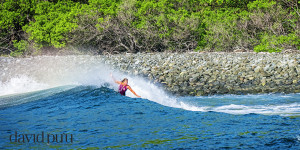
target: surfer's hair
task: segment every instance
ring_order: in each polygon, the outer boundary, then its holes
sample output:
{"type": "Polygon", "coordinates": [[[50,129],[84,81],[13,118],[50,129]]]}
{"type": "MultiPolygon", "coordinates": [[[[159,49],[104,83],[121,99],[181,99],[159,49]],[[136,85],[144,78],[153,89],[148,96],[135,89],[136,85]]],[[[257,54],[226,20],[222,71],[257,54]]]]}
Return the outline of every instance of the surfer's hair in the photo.
{"type": "Polygon", "coordinates": [[[125,78],[121,81],[123,83],[125,81],[129,81],[127,80],[129,79],[125,78]]]}

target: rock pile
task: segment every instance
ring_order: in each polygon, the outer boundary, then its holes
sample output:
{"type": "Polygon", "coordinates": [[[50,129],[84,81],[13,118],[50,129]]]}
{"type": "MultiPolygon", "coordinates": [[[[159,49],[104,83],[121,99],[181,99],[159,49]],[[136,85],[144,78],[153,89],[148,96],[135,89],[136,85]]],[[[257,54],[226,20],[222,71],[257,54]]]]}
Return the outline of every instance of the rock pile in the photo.
{"type": "Polygon", "coordinates": [[[151,54],[147,54],[129,54],[101,56],[104,62],[126,73],[147,76],[150,80],[163,84],[166,89],[171,92],[180,95],[199,95],[222,94],[236,94],[259,93],[274,93],[278,92],[293,93],[300,93],[300,54],[290,53],[286,54],[282,53],[179,53],[157,53],[151,54]]]}

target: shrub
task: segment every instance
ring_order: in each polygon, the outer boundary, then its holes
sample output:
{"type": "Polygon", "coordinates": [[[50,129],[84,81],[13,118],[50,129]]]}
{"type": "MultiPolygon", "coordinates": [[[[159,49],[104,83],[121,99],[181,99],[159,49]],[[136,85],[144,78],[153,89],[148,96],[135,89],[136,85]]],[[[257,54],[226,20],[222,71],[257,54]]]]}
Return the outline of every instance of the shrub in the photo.
{"type": "Polygon", "coordinates": [[[24,40],[18,41],[15,40],[13,44],[16,49],[16,50],[9,54],[14,57],[18,57],[26,54],[27,50],[28,50],[29,44],[28,42],[24,40]]]}

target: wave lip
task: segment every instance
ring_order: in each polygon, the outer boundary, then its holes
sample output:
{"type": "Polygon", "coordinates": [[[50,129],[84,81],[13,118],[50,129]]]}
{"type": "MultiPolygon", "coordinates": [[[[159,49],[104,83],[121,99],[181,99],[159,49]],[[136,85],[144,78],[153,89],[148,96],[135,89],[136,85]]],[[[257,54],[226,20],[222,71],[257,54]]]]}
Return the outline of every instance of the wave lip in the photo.
{"type": "Polygon", "coordinates": [[[1,81],[0,84],[0,96],[2,95],[6,95],[19,93],[23,93],[35,91],[41,90],[49,88],[49,85],[42,83],[40,83],[25,75],[18,75],[20,76],[12,77],[9,81],[2,83],[1,81]]]}
{"type": "Polygon", "coordinates": [[[60,86],[62,87],[58,87],[47,89],[30,92],[18,94],[12,94],[8,95],[0,96],[0,108],[2,107],[6,107],[15,105],[19,105],[25,103],[34,101],[50,96],[55,95],[55,94],[69,90],[75,87],[76,86],[60,86]]]}

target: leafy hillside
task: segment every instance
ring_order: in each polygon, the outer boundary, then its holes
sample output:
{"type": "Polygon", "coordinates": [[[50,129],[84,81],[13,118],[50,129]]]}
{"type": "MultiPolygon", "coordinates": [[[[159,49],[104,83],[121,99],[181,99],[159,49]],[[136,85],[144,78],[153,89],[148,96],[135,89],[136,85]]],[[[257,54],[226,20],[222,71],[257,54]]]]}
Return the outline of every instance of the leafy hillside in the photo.
{"type": "Polygon", "coordinates": [[[90,52],[100,54],[104,53],[137,52],[149,52],[174,51],[178,52],[191,51],[232,51],[237,48],[253,50],[257,52],[278,52],[284,49],[300,49],[300,13],[299,9],[300,1],[296,0],[81,0],[66,0],[62,1],[58,0],[7,0],[0,2],[1,6],[0,11],[0,50],[2,54],[9,54],[13,56],[40,54],[44,52],[52,52],[64,51],[68,49],[78,49],[84,52],[90,52]]]}

